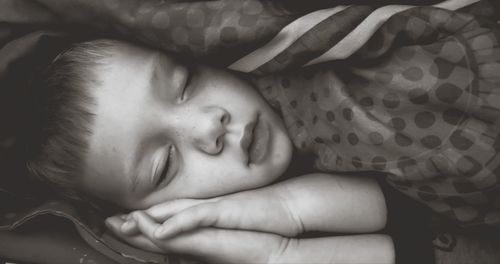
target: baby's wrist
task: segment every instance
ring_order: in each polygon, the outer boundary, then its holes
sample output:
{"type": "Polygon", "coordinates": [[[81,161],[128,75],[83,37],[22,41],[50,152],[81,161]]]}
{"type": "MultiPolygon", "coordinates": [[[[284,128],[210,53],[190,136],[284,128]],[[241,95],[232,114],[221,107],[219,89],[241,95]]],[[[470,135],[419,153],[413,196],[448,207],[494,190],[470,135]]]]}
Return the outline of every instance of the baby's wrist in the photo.
{"type": "Polygon", "coordinates": [[[279,198],[283,209],[286,213],[288,218],[293,224],[294,234],[297,235],[301,234],[307,231],[305,226],[301,218],[300,211],[297,206],[297,203],[295,202],[295,198],[292,191],[288,188],[289,187],[285,185],[278,189],[277,195],[279,198]]]}

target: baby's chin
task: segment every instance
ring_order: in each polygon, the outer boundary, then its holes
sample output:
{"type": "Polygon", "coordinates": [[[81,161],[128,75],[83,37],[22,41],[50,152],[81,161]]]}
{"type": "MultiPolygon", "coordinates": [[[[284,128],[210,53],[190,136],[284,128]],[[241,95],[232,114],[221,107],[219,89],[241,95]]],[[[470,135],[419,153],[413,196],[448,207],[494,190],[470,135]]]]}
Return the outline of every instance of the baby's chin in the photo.
{"type": "Polygon", "coordinates": [[[283,175],[289,167],[291,159],[291,151],[287,151],[283,150],[283,151],[273,155],[272,163],[267,164],[268,168],[260,168],[260,172],[255,175],[256,178],[258,178],[258,186],[254,186],[254,188],[258,187],[258,188],[273,184],[273,183],[283,175]]]}

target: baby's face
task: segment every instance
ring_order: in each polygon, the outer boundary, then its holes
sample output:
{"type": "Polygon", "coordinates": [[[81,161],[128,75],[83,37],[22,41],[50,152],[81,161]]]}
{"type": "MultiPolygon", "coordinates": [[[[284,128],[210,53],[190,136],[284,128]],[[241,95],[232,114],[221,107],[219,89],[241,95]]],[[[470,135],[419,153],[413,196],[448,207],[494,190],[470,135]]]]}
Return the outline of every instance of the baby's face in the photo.
{"type": "Polygon", "coordinates": [[[79,185],[83,191],[130,209],[139,209],[177,198],[206,198],[259,187],[270,183],[282,174],[288,166],[291,157],[292,147],[283,123],[251,85],[228,72],[202,66],[186,67],[164,54],[139,47],[124,44],[113,49],[114,54],[98,73],[99,83],[94,92],[96,98],[95,121],[85,164],[85,171],[79,185]]]}

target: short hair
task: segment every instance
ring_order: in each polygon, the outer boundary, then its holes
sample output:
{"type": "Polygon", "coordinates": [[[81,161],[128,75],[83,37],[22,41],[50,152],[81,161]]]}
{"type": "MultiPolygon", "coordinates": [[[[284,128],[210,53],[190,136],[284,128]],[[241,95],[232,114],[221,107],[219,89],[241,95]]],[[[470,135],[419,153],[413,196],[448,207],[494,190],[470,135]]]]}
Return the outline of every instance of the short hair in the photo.
{"type": "Polygon", "coordinates": [[[91,198],[79,192],[75,182],[82,175],[85,156],[88,152],[90,138],[94,122],[95,116],[93,111],[96,107],[96,101],[93,95],[96,89],[101,83],[96,74],[112,54],[111,48],[119,45],[118,41],[106,39],[101,39],[73,44],[70,48],[59,54],[46,69],[37,82],[36,85],[39,90],[39,122],[34,148],[27,160],[26,165],[28,172],[38,179],[45,183],[63,197],[78,201],[89,201],[91,198]]]}

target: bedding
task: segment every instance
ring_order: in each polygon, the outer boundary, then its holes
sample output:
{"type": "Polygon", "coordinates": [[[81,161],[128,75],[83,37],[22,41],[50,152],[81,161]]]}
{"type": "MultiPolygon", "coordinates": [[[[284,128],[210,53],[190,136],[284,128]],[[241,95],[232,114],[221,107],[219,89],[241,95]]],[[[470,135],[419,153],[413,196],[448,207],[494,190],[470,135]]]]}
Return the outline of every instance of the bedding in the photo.
{"type": "MultiPolygon", "coordinates": [[[[471,16],[429,7],[419,7],[400,12],[389,19],[380,27],[369,41],[364,44],[346,61],[332,63],[289,73],[274,74],[257,79],[258,86],[266,99],[278,108],[284,117],[287,128],[296,148],[314,153],[316,168],[321,171],[342,172],[380,171],[388,174],[387,181],[397,189],[418,201],[427,205],[436,212],[464,226],[488,225],[500,225],[500,209],[495,203],[500,197],[500,186],[498,182],[500,161],[497,152],[499,133],[497,122],[500,112],[498,84],[500,80],[500,50],[496,46],[499,41],[500,27],[481,23],[471,16]]],[[[356,13],[363,13],[356,5],[356,13]]],[[[266,69],[265,64],[257,70],[266,69]]]]}
{"type": "MultiPolygon", "coordinates": [[[[44,189],[23,170],[21,161],[30,153],[30,133],[36,133],[36,121],[33,117],[33,99],[38,92],[33,82],[40,71],[60,52],[73,42],[103,37],[109,37],[138,42],[187,57],[193,57],[214,65],[263,76],[301,70],[308,80],[307,69],[348,62],[355,66],[362,60],[379,63],[384,54],[390,54],[395,45],[409,44],[394,36],[420,43],[451,33],[446,31],[455,25],[481,26],[482,18],[499,20],[496,1],[460,0],[438,1],[379,1],[375,4],[365,5],[367,1],[267,1],[245,0],[190,1],[130,0],[70,0],[0,0],[0,120],[2,127],[0,134],[0,201],[1,210],[0,225],[3,230],[15,229],[42,215],[52,215],[65,218],[72,222],[84,240],[100,252],[120,263],[175,263],[178,258],[150,253],[132,248],[113,238],[102,225],[102,216],[89,208],[72,204],[44,189]],[[456,15],[440,9],[414,8],[415,3],[422,5],[431,5],[450,10],[460,10],[477,15],[477,19],[464,15],[456,15]]],[[[295,143],[300,147],[316,149],[318,155],[325,158],[319,160],[318,167],[327,170],[349,170],[340,165],[337,158],[328,153],[324,138],[310,135],[298,125],[302,114],[278,107],[289,114],[295,143]]],[[[442,196],[430,207],[462,225],[484,223],[489,212],[483,210],[476,218],[463,220],[458,216],[464,206],[470,206],[469,200],[458,199],[443,202],[442,196]]],[[[399,178],[388,178],[394,187],[427,204],[428,193],[422,197],[418,193],[423,187],[399,178]]],[[[273,104],[285,104],[271,97],[275,90],[265,90],[266,85],[258,84],[273,104]]],[[[281,88],[296,84],[281,78],[281,88]]],[[[276,80],[271,77],[259,79],[263,82],[276,80]]],[[[493,46],[497,47],[496,38],[492,37],[493,46]]],[[[472,202],[474,206],[480,198],[474,198],[472,202]]],[[[377,77],[387,81],[387,75],[377,77]]],[[[315,77],[317,82],[323,77],[315,77]]]]}

